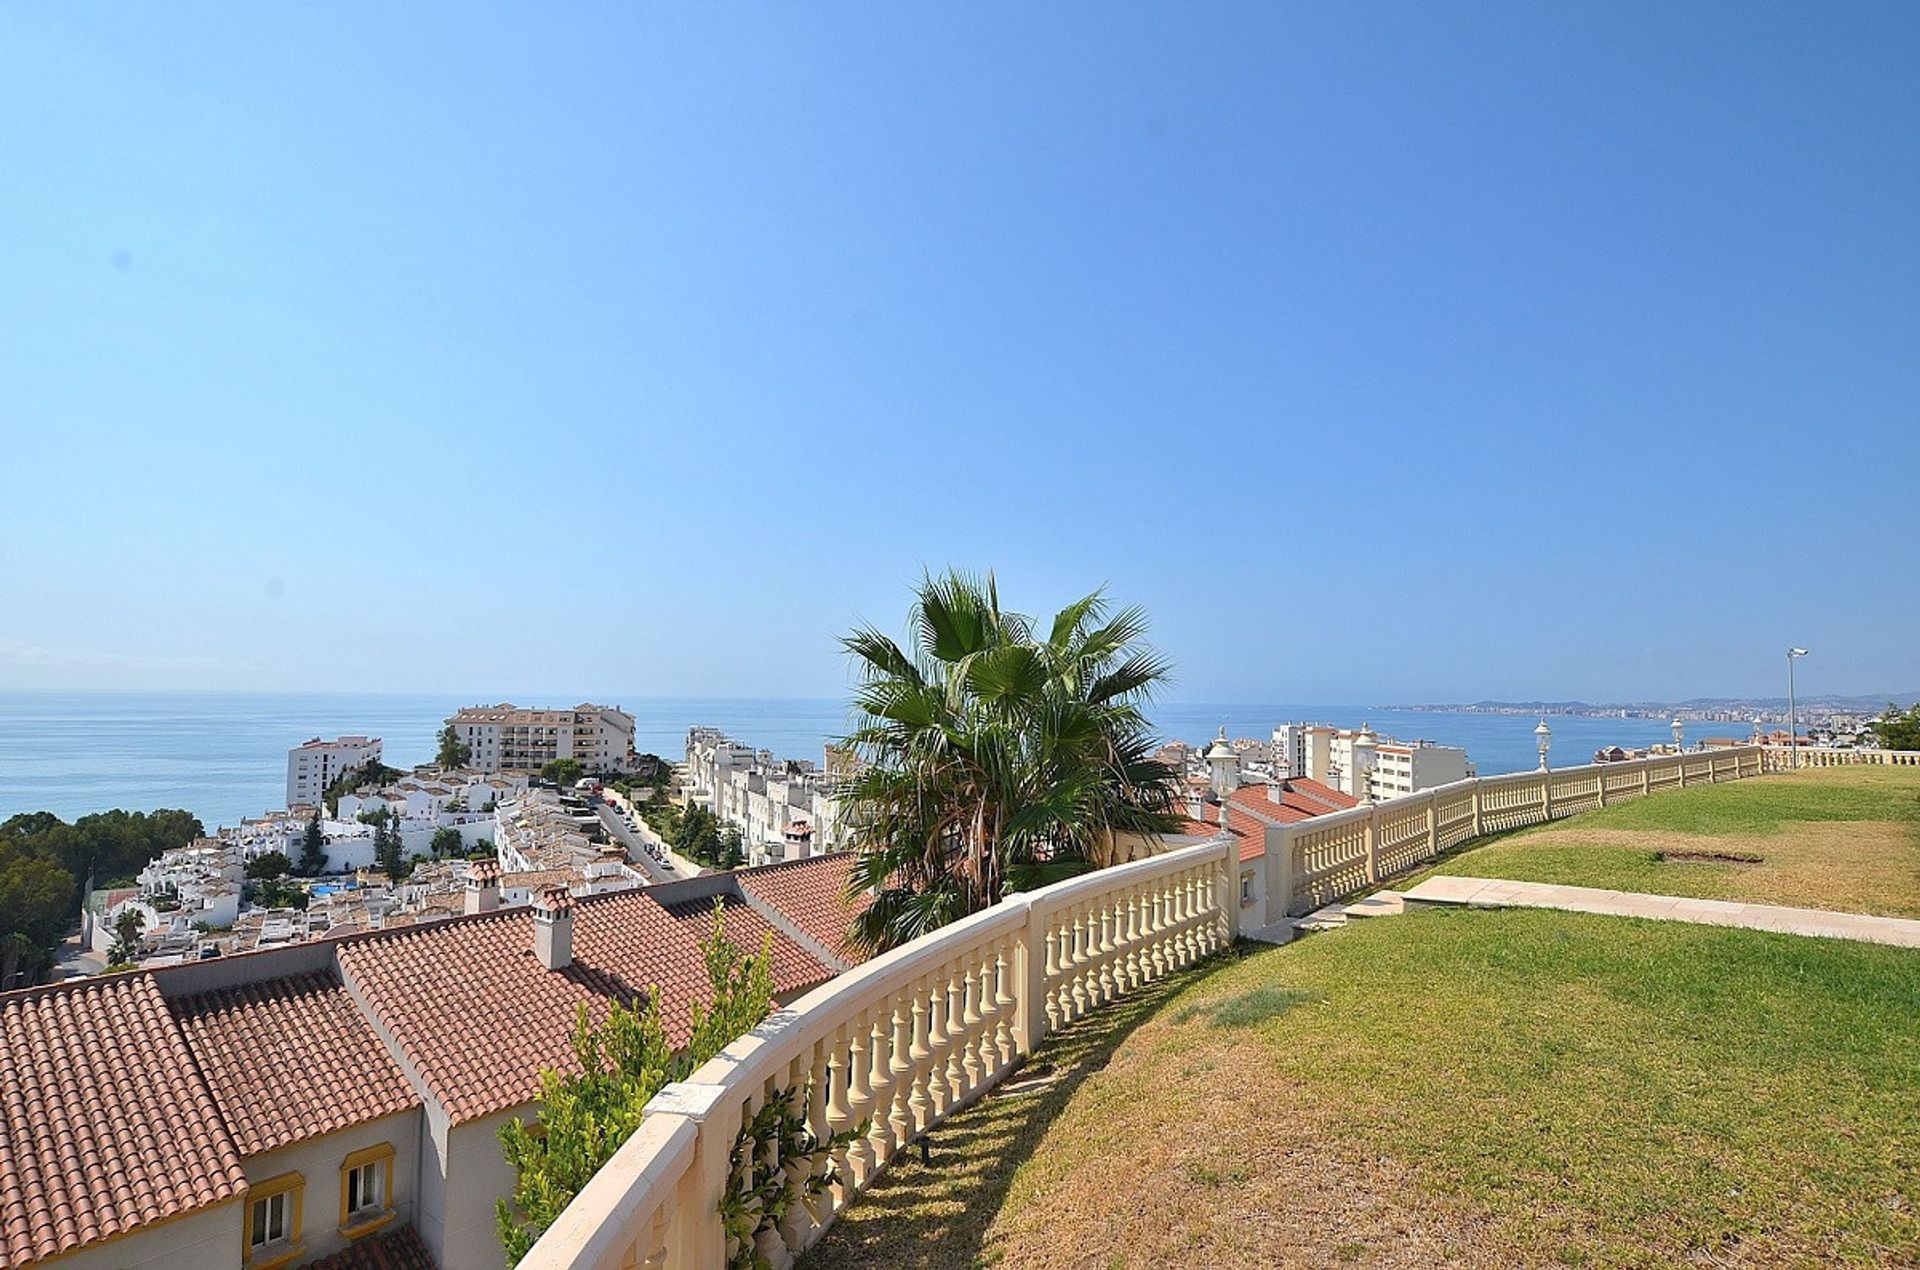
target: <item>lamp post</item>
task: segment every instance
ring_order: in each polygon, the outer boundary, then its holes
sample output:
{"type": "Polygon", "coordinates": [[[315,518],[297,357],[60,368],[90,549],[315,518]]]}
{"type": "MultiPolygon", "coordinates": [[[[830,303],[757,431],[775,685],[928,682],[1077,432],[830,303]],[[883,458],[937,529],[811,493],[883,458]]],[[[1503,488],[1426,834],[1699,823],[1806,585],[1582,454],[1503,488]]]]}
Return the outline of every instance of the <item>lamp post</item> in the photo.
{"type": "Polygon", "coordinates": [[[1377,758],[1377,739],[1368,724],[1364,725],[1352,744],[1352,756],[1354,796],[1368,803],[1375,801],[1370,777],[1377,758]]]}
{"type": "Polygon", "coordinates": [[[1677,715],[1671,722],[1670,728],[1673,740],[1674,749],[1677,754],[1683,752],[1684,748],[1683,742],[1684,738],[1684,723],[1677,715]]]}
{"type": "Polygon", "coordinates": [[[1794,660],[1809,654],[1806,648],[1791,647],[1786,651],[1789,694],[1789,730],[1790,768],[1797,768],[1797,711],[1794,684],[1794,660]]]}
{"type": "Polygon", "coordinates": [[[1551,730],[1543,716],[1534,730],[1539,756],[1539,770],[1544,771],[1549,770],[1548,753],[1551,743],[1551,730]]]}

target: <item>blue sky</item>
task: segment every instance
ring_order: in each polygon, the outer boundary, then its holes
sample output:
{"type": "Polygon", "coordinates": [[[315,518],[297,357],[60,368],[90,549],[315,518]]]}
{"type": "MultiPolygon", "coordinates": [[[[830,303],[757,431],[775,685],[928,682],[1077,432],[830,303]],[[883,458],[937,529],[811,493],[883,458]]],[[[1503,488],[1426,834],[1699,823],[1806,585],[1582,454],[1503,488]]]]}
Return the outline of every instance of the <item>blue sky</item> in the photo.
{"type": "Polygon", "coordinates": [[[845,682],[833,637],[861,618],[896,624],[922,567],[995,568],[1014,602],[1041,609],[1099,584],[1149,607],[1185,699],[1326,700],[1677,696],[1781,692],[1780,649],[1805,643],[1807,691],[1912,690],[1920,674],[1920,8],[1910,5],[351,6],[93,5],[61,1],[0,9],[0,687],[233,688],[827,696],[845,682]]]}

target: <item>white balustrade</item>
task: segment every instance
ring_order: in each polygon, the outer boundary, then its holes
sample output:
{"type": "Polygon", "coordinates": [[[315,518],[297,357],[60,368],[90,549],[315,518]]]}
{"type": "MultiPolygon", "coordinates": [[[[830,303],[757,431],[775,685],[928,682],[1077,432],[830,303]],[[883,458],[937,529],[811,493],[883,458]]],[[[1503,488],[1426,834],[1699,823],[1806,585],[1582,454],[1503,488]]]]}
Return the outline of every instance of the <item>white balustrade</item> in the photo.
{"type": "MultiPolygon", "coordinates": [[[[683,1081],[666,1087],[648,1107],[642,1126],[586,1187],[520,1264],[524,1270],[716,1270],[733,1254],[720,1216],[723,1198],[747,1193],[755,1160],[731,1161],[742,1127],[773,1098],[795,1098],[814,1140],[823,1144],[866,1125],[866,1134],[830,1152],[838,1184],[789,1206],[779,1221],[755,1232],[752,1249],[777,1268],[788,1266],[895,1156],[999,1082],[1051,1032],[1230,945],[1237,932],[1237,847],[1223,841],[1172,851],[1023,893],[852,969],[780,1010],[683,1081]]],[[[803,1183],[818,1163],[809,1156],[780,1160],[777,1144],[761,1144],[759,1163],[803,1183]]]]}
{"type": "Polygon", "coordinates": [[[1798,768],[1825,768],[1845,766],[1883,766],[1920,767],[1920,750],[1847,749],[1806,746],[1793,747],[1769,744],[1765,749],[1764,762],[1768,772],[1784,772],[1798,768]]]}
{"type": "MultiPolygon", "coordinates": [[[[1300,915],[1337,901],[1426,863],[1443,851],[1474,838],[1550,821],[1666,789],[1745,778],[1785,768],[1759,746],[1740,747],[1472,779],[1270,829],[1262,865],[1270,915],[1300,915]]],[[[1829,751],[1833,753],[1877,753],[1872,751],[1829,751]]],[[[1800,750],[1803,764],[1810,750],[1800,750]]]]}

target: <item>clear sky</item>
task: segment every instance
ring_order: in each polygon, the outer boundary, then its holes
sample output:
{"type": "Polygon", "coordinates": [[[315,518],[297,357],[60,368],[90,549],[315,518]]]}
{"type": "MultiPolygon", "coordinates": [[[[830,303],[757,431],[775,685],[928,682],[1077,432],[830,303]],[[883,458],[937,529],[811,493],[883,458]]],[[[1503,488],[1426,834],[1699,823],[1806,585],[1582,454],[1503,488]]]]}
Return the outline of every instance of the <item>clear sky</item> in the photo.
{"type": "Polygon", "coordinates": [[[846,678],[833,638],[861,618],[896,626],[922,567],[995,568],[1014,602],[1037,610],[1102,583],[1149,608],[1185,699],[1301,701],[1778,694],[1786,644],[1807,644],[1803,691],[1876,692],[1920,686],[1920,5],[1834,4],[483,5],[99,5],[57,0],[0,6],[0,688],[113,687],[835,696],[846,678]]]}

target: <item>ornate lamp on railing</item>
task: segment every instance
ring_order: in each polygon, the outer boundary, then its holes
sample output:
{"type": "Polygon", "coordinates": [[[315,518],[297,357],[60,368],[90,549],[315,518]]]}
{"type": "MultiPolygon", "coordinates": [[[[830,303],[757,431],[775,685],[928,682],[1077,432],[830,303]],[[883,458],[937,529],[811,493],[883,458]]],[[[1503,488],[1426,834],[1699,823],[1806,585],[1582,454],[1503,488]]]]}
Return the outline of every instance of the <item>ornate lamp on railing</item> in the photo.
{"type": "Polygon", "coordinates": [[[1677,715],[1672,721],[1670,726],[1675,754],[1684,753],[1684,723],[1677,715]]]}
{"type": "Polygon", "coordinates": [[[1534,730],[1539,754],[1539,770],[1544,771],[1549,770],[1548,757],[1552,735],[1551,730],[1543,716],[1534,730]]]}
{"type": "Polygon", "coordinates": [[[1377,758],[1377,739],[1369,724],[1364,724],[1352,743],[1353,795],[1365,802],[1372,803],[1374,799],[1371,777],[1377,758]]]}

